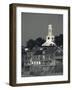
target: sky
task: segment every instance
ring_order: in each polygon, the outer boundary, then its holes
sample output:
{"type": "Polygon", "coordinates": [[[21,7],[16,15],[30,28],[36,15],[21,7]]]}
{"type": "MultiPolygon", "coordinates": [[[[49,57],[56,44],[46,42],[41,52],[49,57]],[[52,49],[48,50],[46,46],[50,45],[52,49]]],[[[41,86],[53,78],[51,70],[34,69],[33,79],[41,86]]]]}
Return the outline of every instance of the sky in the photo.
{"type": "Polygon", "coordinates": [[[27,41],[30,39],[31,39],[35,40],[36,38],[41,37],[44,39],[46,39],[46,35],[48,34],[48,25],[51,24],[52,24],[53,31],[53,35],[58,35],[63,33],[63,15],[59,14],[47,14],[33,13],[26,13],[22,12],[21,17],[21,31],[22,29],[21,34],[22,42],[22,46],[25,46],[27,41]]]}

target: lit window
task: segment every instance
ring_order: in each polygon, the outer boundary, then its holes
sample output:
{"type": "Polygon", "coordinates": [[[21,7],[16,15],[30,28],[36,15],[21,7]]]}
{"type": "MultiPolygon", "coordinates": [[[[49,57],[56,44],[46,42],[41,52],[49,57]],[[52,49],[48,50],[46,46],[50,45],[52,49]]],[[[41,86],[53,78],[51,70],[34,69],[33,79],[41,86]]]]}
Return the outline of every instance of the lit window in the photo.
{"type": "Polygon", "coordinates": [[[38,60],[37,63],[38,65],[38,60]]]}
{"type": "Polygon", "coordinates": [[[33,60],[32,63],[33,65],[33,60]]]}
{"type": "Polygon", "coordinates": [[[40,64],[41,64],[40,60],[39,63],[40,64]]]}

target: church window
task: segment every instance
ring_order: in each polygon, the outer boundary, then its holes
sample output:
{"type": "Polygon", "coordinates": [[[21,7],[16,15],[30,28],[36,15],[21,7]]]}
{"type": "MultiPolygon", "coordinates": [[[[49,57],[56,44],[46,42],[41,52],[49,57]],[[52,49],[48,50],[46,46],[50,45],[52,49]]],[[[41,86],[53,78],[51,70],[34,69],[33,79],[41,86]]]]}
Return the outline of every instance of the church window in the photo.
{"type": "Polygon", "coordinates": [[[49,36],[48,39],[50,39],[49,36]]]}

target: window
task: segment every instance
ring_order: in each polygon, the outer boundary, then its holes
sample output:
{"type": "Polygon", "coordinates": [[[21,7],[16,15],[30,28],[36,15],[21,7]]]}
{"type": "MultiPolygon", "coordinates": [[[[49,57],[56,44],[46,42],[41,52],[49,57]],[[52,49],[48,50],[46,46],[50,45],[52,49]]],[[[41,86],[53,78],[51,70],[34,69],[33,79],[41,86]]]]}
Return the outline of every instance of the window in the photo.
{"type": "Polygon", "coordinates": [[[31,63],[33,64],[33,60],[31,63]]]}
{"type": "Polygon", "coordinates": [[[41,64],[40,60],[39,63],[40,64],[41,64]]]}
{"type": "Polygon", "coordinates": [[[38,60],[37,63],[38,65],[38,60]]]}
{"type": "Polygon", "coordinates": [[[50,39],[49,36],[48,39],[50,39]]]}

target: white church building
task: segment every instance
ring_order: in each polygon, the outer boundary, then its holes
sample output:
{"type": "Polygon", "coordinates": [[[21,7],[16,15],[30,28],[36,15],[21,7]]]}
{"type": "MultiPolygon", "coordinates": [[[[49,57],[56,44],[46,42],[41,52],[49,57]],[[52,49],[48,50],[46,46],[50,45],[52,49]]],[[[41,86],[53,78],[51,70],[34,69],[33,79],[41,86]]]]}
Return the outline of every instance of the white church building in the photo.
{"type": "Polygon", "coordinates": [[[54,39],[55,37],[52,32],[52,25],[50,23],[48,26],[48,35],[46,37],[46,42],[41,45],[43,46],[55,46],[54,39]]]}

